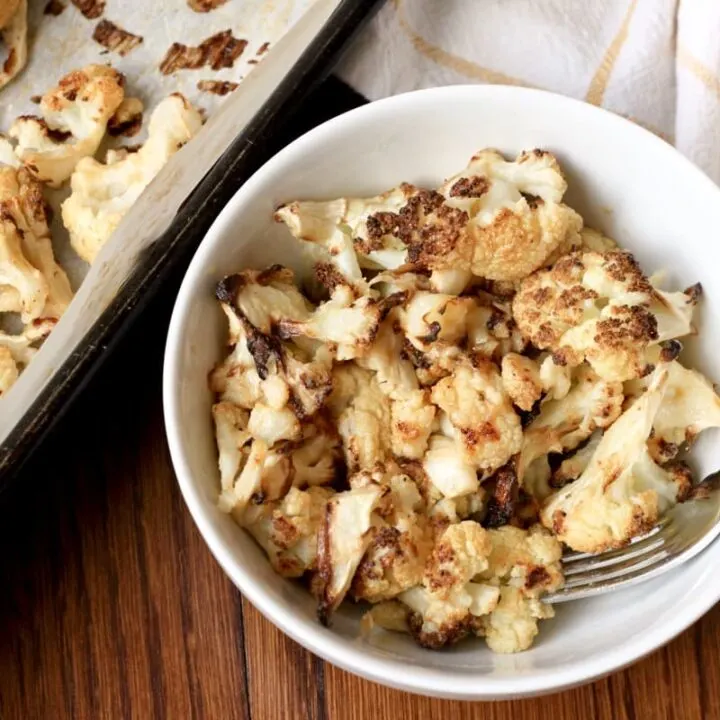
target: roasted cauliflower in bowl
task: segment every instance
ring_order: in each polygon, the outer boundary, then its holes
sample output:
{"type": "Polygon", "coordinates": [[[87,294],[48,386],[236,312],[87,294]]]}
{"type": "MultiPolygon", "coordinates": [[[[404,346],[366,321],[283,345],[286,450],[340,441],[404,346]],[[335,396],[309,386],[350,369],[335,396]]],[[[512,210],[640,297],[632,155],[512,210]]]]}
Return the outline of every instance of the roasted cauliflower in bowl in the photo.
{"type": "Polygon", "coordinates": [[[621,244],[585,226],[582,217],[562,201],[568,184],[556,157],[537,148],[508,161],[496,150],[481,150],[464,170],[433,189],[404,183],[373,197],[287,202],[274,213],[307,257],[311,272],[303,277],[278,264],[259,271],[234,267],[217,285],[215,294],[228,323],[227,354],[209,375],[219,460],[218,502],[263,548],[277,574],[304,582],[316,600],[318,619],[327,626],[343,601],[365,604],[364,630],[406,632],[425,648],[439,649],[472,635],[484,637],[491,650],[505,654],[529,648],[538,632],[539,621],[555,614],[542,596],[563,586],[563,548],[594,553],[621,546],[653,527],[670,507],[691,497],[693,477],[684,455],[697,433],[720,424],[720,399],[704,376],[682,364],[680,339],[697,333],[692,315],[702,295],[699,283],[677,292],[663,291],[621,244]]]}

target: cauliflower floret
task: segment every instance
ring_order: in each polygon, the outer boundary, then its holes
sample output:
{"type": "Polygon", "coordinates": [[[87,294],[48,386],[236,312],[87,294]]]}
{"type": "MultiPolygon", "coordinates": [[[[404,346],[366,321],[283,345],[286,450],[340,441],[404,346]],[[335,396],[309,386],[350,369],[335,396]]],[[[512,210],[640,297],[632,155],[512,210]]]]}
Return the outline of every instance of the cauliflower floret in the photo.
{"type": "MultiPolygon", "coordinates": [[[[197,133],[202,125],[202,119],[198,111],[178,92],[160,102],[150,117],[147,141],[135,152],[109,156],[106,166],[88,156],[77,163],[71,179],[71,195],[62,205],[62,219],[70,234],[72,246],[83,259],[91,263],[99,251],[115,230],[124,216],[145,189],[175,153],[197,133]]],[[[112,115],[117,106],[105,117],[104,123],[112,115]]]]}
{"type": "Polygon", "coordinates": [[[122,75],[110,67],[99,65],[90,65],[82,70],[73,71],[61,79],[57,86],[43,96],[39,106],[42,117],[24,116],[15,121],[9,132],[10,136],[17,140],[16,153],[25,166],[37,179],[58,188],[73,172],[81,159],[91,157],[98,149],[106,130],[107,123],[124,98],[122,75]]]}
{"type": "Polygon", "coordinates": [[[367,352],[375,337],[384,313],[384,303],[366,296],[353,301],[353,293],[348,287],[337,288],[330,300],[322,304],[305,320],[281,319],[278,325],[278,331],[281,338],[290,339],[301,336],[335,346],[335,358],[340,361],[353,359],[361,356],[367,352]]]}
{"type": "Polygon", "coordinates": [[[479,291],[475,299],[477,303],[470,311],[467,318],[467,343],[469,348],[495,360],[499,362],[503,356],[509,353],[523,353],[527,346],[527,342],[513,320],[508,299],[504,299],[479,291]]]}
{"type": "Polygon", "coordinates": [[[455,440],[463,461],[489,474],[506,463],[509,458],[520,450],[522,443],[522,430],[519,417],[515,412],[503,388],[502,380],[496,367],[489,359],[475,355],[471,359],[460,363],[455,367],[452,375],[441,380],[432,388],[432,401],[446,413],[455,431],[455,440]]]}
{"type": "Polygon", "coordinates": [[[698,434],[707,428],[720,427],[720,399],[709,381],[696,371],[684,368],[679,362],[675,361],[667,365],[669,375],[665,394],[653,422],[653,431],[648,444],[651,455],[658,462],[663,463],[674,458],[682,444],[691,443],[698,434]]]}
{"type": "Polygon", "coordinates": [[[467,316],[476,305],[472,298],[419,291],[414,293],[402,309],[399,317],[401,326],[409,340],[420,350],[427,350],[428,346],[438,341],[449,345],[458,344],[467,334],[467,316]]]}
{"type": "Polygon", "coordinates": [[[328,625],[332,613],[342,601],[346,594],[358,567],[372,539],[372,527],[373,513],[383,495],[388,491],[379,485],[369,485],[364,487],[336,494],[327,502],[325,513],[320,525],[318,538],[317,578],[314,588],[318,601],[318,617],[323,624],[328,625]]]}
{"type": "Polygon", "coordinates": [[[5,288],[3,295],[3,309],[19,312],[24,323],[29,323],[41,316],[48,294],[48,285],[41,272],[27,260],[22,250],[22,234],[16,223],[7,215],[1,215],[0,220],[0,288],[5,288]]]}
{"type": "Polygon", "coordinates": [[[552,491],[549,484],[550,476],[547,464],[538,465],[538,461],[551,452],[566,452],[572,450],[589,437],[595,430],[609,427],[621,415],[624,396],[622,383],[602,380],[587,364],[574,369],[572,376],[572,389],[560,400],[548,400],[541,405],[540,412],[525,430],[520,460],[519,474],[523,487],[538,500],[544,499],[552,491]]]}
{"type": "Polygon", "coordinates": [[[313,486],[304,492],[292,487],[280,502],[250,506],[239,518],[240,524],[247,529],[266,552],[276,572],[285,577],[299,577],[309,570],[314,570],[317,564],[318,546],[318,535],[325,513],[327,501],[333,494],[332,490],[313,486]]]}
{"type": "MultiPolygon", "coordinates": [[[[32,179],[26,170],[0,166],[0,212],[14,223],[20,234],[22,254],[42,275],[47,287],[47,293],[41,313],[34,319],[41,318],[45,321],[44,326],[48,331],[64,312],[71,300],[73,295],[67,275],[55,260],[48,224],[47,209],[40,184],[32,179]]],[[[7,310],[13,309],[6,306],[7,310]]],[[[20,307],[14,309],[19,311],[20,307]]]]}
{"type": "Polygon", "coordinates": [[[390,429],[391,415],[389,399],[381,390],[374,373],[352,365],[339,365],[333,368],[333,390],[328,400],[328,406],[333,417],[336,421],[338,431],[342,439],[347,465],[351,471],[372,467],[383,462],[390,455],[391,435],[390,429]]]}
{"type": "Polygon", "coordinates": [[[515,353],[509,353],[502,358],[501,367],[501,374],[504,388],[513,403],[522,410],[530,411],[543,393],[543,387],[538,366],[533,360],[515,353]]]}
{"type": "Polygon", "coordinates": [[[293,485],[302,489],[309,486],[324,485],[330,483],[337,477],[342,461],[342,446],[338,435],[335,429],[327,419],[319,415],[314,417],[311,424],[303,424],[303,440],[290,454],[293,485]]]}
{"type": "MultiPolygon", "coordinates": [[[[356,600],[363,599],[373,603],[389,599],[410,588],[421,583],[426,560],[432,548],[432,532],[424,512],[424,501],[414,481],[408,475],[390,470],[379,477],[381,483],[391,491],[386,494],[376,512],[378,516],[371,542],[354,576],[351,593],[356,600]]],[[[351,479],[350,484],[354,489],[358,483],[358,479],[351,479]]]]}
{"type": "MultiPolygon", "coordinates": [[[[235,481],[247,458],[246,446],[252,438],[247,429],[248,412],[228,402],[221,402],[213,405],[212,411],[216,432],[216,439],[219,456],[219,465],[222,491],[232,491],[235,481]]],[[[230,504],[234,504],[234,498],[230,498],[230,504]]],[[[226,503],[221,499],[221,505],[226,503]]]]}
{"type": "Polygon", "coordinates": [[[549,355],[542,360],[539,369],[539,376],[546,399],[552,399],[559,400],[566,396],[570,389],[572,380],[572,369],[566,365],[559,365],[554,362],[553,357],[549,355]]]}
{"type": "Polygon", "coordinates": [[[581,217],[561,202],[566,183],[555,157],[547,152],[537,150],[522,154],[513,162],[507,162],[497,151],[485,150],[475,155],[463,172],[449,179],[422,209],[422,215],[449,219],[445,222],[424,222],[420,233],[411,237],[410,259],[434,270],[466,268],[476,275],[495,280],[519,280],[545,264],[552,253],[563,247],[570,247],[577,242],[582,223],[581,217]]]}
{"type": "MultiPolygon", "coordinates": [[[[559,466],[553,473],[548,466],[548,490],[546,494],[539,499],[544,499],[556,490],[577,479],[585,470],[589,464],[602,438],[602,431],[596,431],[590,437],[586,443],[580,447],[571,455],[562,461],[559,466]]],[[[535,488],[534,484],[530,483],[529,486],[535,488]]]]}
{"type": "Polygon", "coordinates": [[[498,653],[514,653],[529,649],[538,633],[538,620],[551,618],[555,615],[552,606],[532,597],[528,597],[518,588],[511,586],[504,586],[499,589],[499,599],[493,610],[488,614],[477,618],[473,628],[478,635],[484,636],[490,649],[498,653]]]}
{"type": "Polygon", "coordinates": [[[541,512],[542,523],[555,533],[559,540],[578,551],[595,553],[624,545],[634,537],[651,529],[663,513],[677,501],[685,499],[691,488],[691,479],[686,468],[679,465],[661,469],[652,459],[646,444],[668,386],[669,373],[666,367],[661,366],[656,370],[648,391],[628,409],[604,434],[587,468],[577,480],[549,498],[541,512]]]}
{"type": "Polygon", "coordinates": [[[396,269],[406,262],[407,251],[396,232],[396,214],[418,190],[409,184],[403,184],[376,197],[360,199],[346,198],[323,202],[307,201],[294,202],[281,206],[274,215],[277,221],[285,223],[293,236],[304,242],[318,260],[333,265],[348,284],[362,290],[366,287],[360,268],[377,269],[396,269]]]}
{"type": "Polygon", "coordinates": [[[412,609],[407,621],[411,632],[420,645],[434,649],[458,641],[472,629],[474,617],[486,614],[493,609],[498,600],[499,592],[497,588],[471,581],[477,574],[487,569],[491,546],[488,533],[474,521],[464,521],[447,528],[438,540],[427,562],[422,586],[415,587],[401,594],[400,599],[412,609]]]}
{"type": "Polygon", "coordinates": [[[373,605],[369,611],[364,614],[361,620],[361,630],[366,637],[376,626],[390,631],[409,633],[408,618],[409,610],[408,606],[397,600],[386,600],[373,605]]]}
{"type": "Polygon", "coordinates": [[[425,454],[436,413],[436,407],[430,402],[428,390],[415,390],[391,401],[391,445],[393,453],[397,456],[412,459],[421,459],[425,454]]]}
{"type": "Polygon", "coordinates": [[[617,250],[617,243],[612,239],[604,235],[598,231],[584,226],[581,232],[581,244],[583,249],[595,252],[604,253],[610,251],[617,250]]]}
{"type": "Polygon", "coordinates": [[[262,402],[257,402],[252,409],[247,427],[250,433],[254,439],[261,440],[271,447],[276,443],[283,440],[296,440],[300,438],[302,431],[299,420],[294,412],[286,406],[279,409],[271,407],[262,402]]]}
{"type": "Polygon", "coordinates": [[[0,35],[4,46],[8,53],[7,58],[0,70],[0,89],[9,83],[24,67],[27,61],[27,0],[9,0],[0,7],[0,35]]]}
{"type": "Polygon", "coordinates": [[[643,274],[632,255],[619,251],[604,252],[575,252],[561,258],[551,269],[538,271],[523,281],[513,301],[513,315],[520,329],[538,348],[552,350],[556,364],[577,365],[586,359],[598,374],[607,380],[622,381],[641,376],[650,371],[655,361],[648,351],[651,346],[693,332],[691,321],[693,309],[699,297],[697,286],[683,293],[664,293],[655,289],[643,274]]]}
{"type": "Polygon", "coordinates": [[[459,450],[456,441],[443,435],[436,434],[430,436],[427,450],[423,460],[423,468],[431,484],[446,498],[454,498],[474,492],[478,489],[479,483],[475,467],[464,460],[463,455],[459,450]]]}

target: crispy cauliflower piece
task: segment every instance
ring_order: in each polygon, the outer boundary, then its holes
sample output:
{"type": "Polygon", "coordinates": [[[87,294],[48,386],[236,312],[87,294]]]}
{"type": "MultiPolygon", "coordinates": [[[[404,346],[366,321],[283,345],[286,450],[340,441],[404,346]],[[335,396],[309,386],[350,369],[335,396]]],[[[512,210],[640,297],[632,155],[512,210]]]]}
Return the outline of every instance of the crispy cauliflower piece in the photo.
{"type": "Polygon", "coordinates": [[[0,8],[0,34],[3,44],[8,51],[8,55],[0,71],[0,89],[8,84],[15,76],[21,72],[27,61],[27,0],[7,0],[0,8]]]}
{"type": "Polygon", "coordinates": [[[436,414],[436,407],[430,402],[428,390],[415,390],[391,401],[391,445],[392,451],[396,456],[412,459],[421,459],[425,455],[436,414]]]}
{"type": "Polygon", "coordinates": [[[333,390],[328,400],[328,407],[337,424],[338,431],[342,439],[347,465],[351,472],[365,468],[370,468],[385,461],[390,454],[391,436],[390,430],[391,414],[389,399],[381,390],[374,373],[352,365],[338,365],[333,368],[333,390]]]}
{"type": "Polygon", "coordinates": [[[47,286],[47,292],[42,310],[35,319],[42,318],[46,327],[48,331],[64,312],[71,300],[73,295],[67,275],[55,260],[48,223],[47,208],[40,185],[25,170],[8,167],[0,167],[0,212],[14,223],[21,237],[21,249],[24,256],[34,268],[40,272],[47,286]]]}
{"type": "Polygon", "coordinates": [[[275,220],[284,223],[295,237],[304,242],[318,262],[332,265],[349,285],[363,290],[366,286],[360,268],[379,269],[396,269],[406,262],[407,250],[396,234],[394,224],[396,214],[418,190],[407,183],[375,197],[362,199],[346,198],[323,202],[309,201],[292,202],[282,206],[275,212],[275,220]]]}
{"type": "Polygon", "coordinates": [[[642,376],[652,369],[654,361],[648,353],[650,346],[693,332],[691,321],[693,309],[700,296],[697,285],[684,293],[664,293],[655,289],[642,272],[631,254],[619,251],[600,253],[590,251],[571,253],[559,259],[551,269],[538,271],[523,281],[513,301],[513,316],[522,331],[536,347],[551,350],[556,363],[574,365],[586,360],[600,376],[608,380],[621,381],[642,376]]]}
{"type": "Polygon", "coordinates": [[[476,275],[495,280],[519,280],[545,264],[550,256],[560,248],[570,247],[579,240],[578,234],[582,226],[582,217],[560,202],[567,186],[557,161],[551,153],[538,150],[522,153],[514,162],[507,162],[498,151],[484,150],[473,157],[464,171],[446,181],[439,191],[445,205],[464,215],[465,229],[453,237],[451,231],[420,239],[418,245],[411,248],[411,257],[433,269],[466,268],[476,275]]]}
{"type": "MultiPolygon", "coordinates": [[[[216,439],[219,457],[218,461],[221,481],[221,492],[232,491],[235,481],[247,458],[246,446],[252,438],[247,429],[248,412],[228,402],[220,402],[213,405],[212,412],[216,433],[216,439]]],[[[232,497],[229,501],[234,505],[232,497]]]]}
{"type": "Polygon", "coordinates": [[[251,271],[228,277],[218,284],[216,293],[230,324],[230,343],[234,348],[230,356],[214,370],[211,376],[211,387],[222,397],[250,410],[263,394],[269,406],[280,410],[285,402],[300,419],[313,416],[323,405],[331,390],[332,385],[331,368],[332,358],[326,347],[317,348],[313,358],[295,345],[284,343],[272,334],[278,315],[305,315],[309,313],[304,299],[291,283],[292,272],[276,265],[261,272],[251,271]]]}
{"type": "Polygon", "coordinates": [[[692,482],[687,469],[680,465],[661,468],[652,460],[646,444],[668,386],[669,373],[666,367],[661,366],[656,370],[648,391],[628,409],[604,434],[587,468],[577,480],[548,499],[541,512],[542,523],[554,532],[560,541],[577,551],[594,553],[622,546],[634,537],[650,530],[664,511],[689,494],[692,482]]]}
{"type": "Polygon", "coordinates": [[[429,282],[431,291],[439,294],[460,295],[470,283],[472,279],[472,273],[468,270],[460,268],[461,269],[447,268],[449,269],[437,270],[432,271],[429,282]]]}
{"type": "Polygon", "coordinates": [[[430,435],[428,448],[423,460],[423,468],[431,484],[446,498],[455,498],[474,492],[478,489],[479,482],[476,468],[465,460],[454,439],[439,434],[430,435]]]}
{"type": "MultiPolygon", "coordinates": [[[[415,483],[409,476],[392,470],[380,474],[379,483],[389,489],[375,512],[379,517],[369,546],[354,576],[351,591],[352,597],[375,603],[395,597],[404,591],[422,582],[425,564],[433,545],[431,529],[424,511],[425,503],[415,483]]],[[[351,478],[350,483],[353,488],[359,483],[358,479],[351,478]]]]}
{"type": "Polygon", "coordinates": [[[401,327],[410,341],[419,349],[424,350],[437,341],[451,345],[458,344],[467,334],[467,318],[470,311],[474,308],[475,304],[472,298],[420,291],[414,293],[402,309],[400,316],[401,327]]]}
{"type": "Polygon", "coordinates": [[[309,486],[326,485],[336,479],[341,466],[343,453],[341,442],[336,430],[329,421],[319,416],[315,416],[312,423],[303,425],[303,440],[291,451],[290,460],[292,471],[292,482],[294,486],[303,489],[309,486]]]}
{"type": "Polygon", "coordinates": [[[615,241],[596,230],[584,226],[580,234],[582,249],[595,252],[603,253],[616,250],[618,247],[615,241]]]}
{"type": "Polygon", "coordinates": [[[113,69],[103,65],[89,65],[83,69],[71,72],[60,80],[57,86],[43,96],[39,106],[42,117],[26,116],[18,118],[10,129],[9,135],[17,141],[15,152],[25,166],[37,179],[57,188],[69,178],[80,161],[95,154],[105,134],[107,123],[124,98],[122,75],[113,69]]]}
{"type": "Polygon", "coordinates": [[[41,272],[28,261],[22,250],[22,235],[20,229],[10,216],[2,214],[0,218],[0,288],[4,288],[3,297],[3,308],[7,311],[19,311],[23,323],[29,323],[41,316],[48,294],[48,285],[41,272]]]}
{"type": "Polygon", "coordinates": [[[531,359],[516,353],[509,353],[502,358],[501,367],[501,375],[505,391],[516,406],[525,411],[530,411],[543,394],[543,386],[540,375],[540,371],[536,363],[531,359]]]}
{"type": "Polygon", "coordinates": [[[357,569],[372,539],[372,526],[373,512],[386,491],[383,487],[376,485],[369,485],[364,487],[339,493],[331,497],[327,503],[320,527],[318,539],[317,581],[314,587],[318,601],[318,617],[323,624],[328,624],[332,613],[341,603],[347,592],[357,569]]]}
{"type": "Polygon", "coordinates": [[[692,442],[699,433],[706,429],[720,426],[720,399],[709,381],[698,372],[684,367],[676,360],[667,365],[669,375],[665,394],[653,422],[653,431],[648,443],[650,454],[656,462],[663,463],[673,460],[681,445],[692,442]]]}
{"type": "Polygon", "coordinates": [[[341,361],[353,359],[366,353],[373,342],[384,314],[383,303],[367,296],[363,296],[355,300],[352,291],[345,286],[335,291],[330,300],[322,304],[305,320],[284,319],[279,322],[278,329],[280,336],[286,340],[301,336],[322,342],[335,348],[336,359],[341,361]]]}
{"type": "Polygon", "coordinates": [[[503,387],[501,376],[492,362],[483,356],[474,355],[471,360],[461,362],[455,367],[452,375],[442,379],[432,387],[432,401],[446,413],[455,431],[455,440],[463,461],[488,474],[505,464],[509,458],[520,450],[522,443],[522,430],[519,417],[514,411],[503,387]]]}
{"type": "Polygon", "coordinates": [[[398,632],[409,633],[408,616],[410,612],[408,606],[397,600],[387,600],[375,604],[362,616],[361,623],[361,630],[366,637],[376,626],[385,630],[398,632]]]}
{"type": "Polygon", "coordinates": [[[277,442],[285,440],[298,440],[301,436],[302,430],[296,414],[287,406],[280,408],[274,408],[262,402],[257,402],[251,411],[247,428],[254,439],[261,440],[271,447],[277,442]]]}
{"type": "MultiPolygon", "coordinates": [[[[202,125],[200,113],[180,93],[174,93],[159,103],[150,117],[147,141],[135,152],[109,155],[107,164],[103,165],[92,158],[93,151],[77,163],[71,178],[71,195],[62,205],[62,219],[70,234],[72,246],[85,261],[92,262],[101,248],[119,225],[121,220],[145,189],[175,153],[197,133],[202,125]]],[[[117,106],[106,116],[105,121],[111,116],[117,106]]]]}
{"type": "Polygon", "coordinates": [[[488,557],[491,547],[488,533],[474,521],[464,521],[447,528],[437,541],[427,562],[422,586],[415,587],[401,594],[400,599],[413,610],[407,619],[410,631],[421,646],[436,649],[460,640],[472,629],[474,617],[486,614],[492,610],[497,602],[499,594],[498,589],[481,583],[472,582],[473,578],[488,567],[488,557]]]}
{"type": "Polygon", "coordinates": [[[572,389],[559,400],[552,399],[542,403],[539,413],[525,430],[520,460],[519,475],[523,487],[535,498],[542,500],[551,493],[549,466],[539,462],[551,452],[559,453],[573,450],[599,428],[603,429],[612,425],[621,414],[624,396],[622,383],[602,380],[588,365],[583,365],[573,371],[572,389]]]}
{"type": "Polygon", "coordinates": [[[554,491],[577,479],[585,470],[589,464],[602,438],[602,431],[596,431],[590,437],[586,443],[580,447],[571,455],[563,460],[554,472],[548,467],[548,476],[549,490],[543,498],[543,500],[554,491]]]}
{"type": "Polygon", "coordinates": [[[572,369],[566,365],[557,365],[550,354],[541,361],[539,369],[539,376],[546,399],[550,399],[559,400],[566,396],[570,389],[572,381],[572,369]]]}
{"type": "Polygon", "coordinates": [[[488,614],[477,618],[473,628],[479,636],[484,636],[488,645],[492,651],[503,654],[520,652],[530,647],[538,633],[538,620],[551,618],[555,615],[552,606],[532,597],[527,597],[519,588],[512,586],[504,586],[499,589],[499,599],[493,610],[488,614]]]}
{"type": "Polygon", "coordinates": [[[280,502],[250,506],[239,519],[240,524],[248,530],[267,554],[275,571],[285,577],[301,577],[305,572],[316,569],[318,550],[318,534],[325,515],[327,501],[333,494],[332,490],[319,487],[313,487],[303,491],[292,487],[280,502]]]}

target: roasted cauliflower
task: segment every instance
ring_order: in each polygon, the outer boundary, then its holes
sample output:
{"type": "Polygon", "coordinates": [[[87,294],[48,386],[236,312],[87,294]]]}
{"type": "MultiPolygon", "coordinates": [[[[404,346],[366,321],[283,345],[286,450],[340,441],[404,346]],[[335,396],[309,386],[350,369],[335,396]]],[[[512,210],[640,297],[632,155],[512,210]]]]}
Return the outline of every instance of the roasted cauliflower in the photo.
{"type": "MultiPolygon", "coordinates": [[[[147,141],[135,152],[119,151],[109,152],[106,164],[99,163],[91,157],[95,150],[76,159],[65,178],[72,172],[70,197],[62,204],[63,221],[70,234],[72,246],[85,261],[92,262],[99,251],[115,230],[124,216],[140,195],[175,153],[197,133],[203,122],[198,111],[178,92],[159,103],[150,117],[147,141]]],[[[107,121],[116,109],[116,104],[107,116],[103,115],[103,123],[107,121]]]]}
{"type": "Polygon", "coordinates": [[[83,69],[74,71],[63,77],[56,86],[42,97],[39,108],[43,117],[23,116],[17,119],[8,132],[17,142],[15,153],[25,166],[37,179],[57,188],[71,176],[81,159],[92,157],[98,149],[104,136],[108,122],[124,98],[124,77],[112,68],[102,65],[89,65],[83,69]]]}
{"type": "Polygon", "coordinates": [[[520,329],[537,348],[552,350],[555,364],[575,366],[586,360],[601,377],[615,382],[640,377],[650,372],[657,359],[649,352],[652,346],[693,332],[692,313],[699,296],[699,288],[695,286],[684,293],[666,293],[655,289],[642,272],[632,255],[622,251],[594,252],[572,252],[559,259],[551,269],[538,271],[523,280],[513,302],[513,316],[520,329]]]}
{"type": "Polygon", "coordinates": [[[0,70],[0,88],[9,83],[15,76],[21,72],[27,61],[27,0],[6,0],[0,8],[0,36],[7,51],[7,57],[0,70]]]}
{"type": "MultiPolygon", "coordinates": [[[[702,293],[699,284],[677,293],[659,289],[660,275],[645,277],[633,257],[599,232],[583,227],[582,218],[561,202],[567,186],[555,156],[536,149],[508,162],[497,151],[485,150],[435,191],[404,184],[373,198],[288,202],[274,213],[307,252],[312,264],[302,281],[281,265],[228,275],[215,290],[228,323],[227,355],[210,374],[220,475],[219,506],[255,537],[279,574],[302,579],[317,600],[318,619],[326,625],[346,597],[370,607],[360,623],[364,633],[386,630],[409,633],[423,648],[439,649],[469,636],[483,636],[492,652],[513,653],[531,647],[541,621],[555,614],[543,597],[563,587],[562,546],[592,553],[619,547],[652,527],[672,504],[701,496],[679,455],[703,429],[720,426],[720,399],[704,376],[679,364],[680,337],[694,333],[692,313],[702,293]]],[[[7,352],[0,355],[0,385],[16,371],[7,352]]]]}

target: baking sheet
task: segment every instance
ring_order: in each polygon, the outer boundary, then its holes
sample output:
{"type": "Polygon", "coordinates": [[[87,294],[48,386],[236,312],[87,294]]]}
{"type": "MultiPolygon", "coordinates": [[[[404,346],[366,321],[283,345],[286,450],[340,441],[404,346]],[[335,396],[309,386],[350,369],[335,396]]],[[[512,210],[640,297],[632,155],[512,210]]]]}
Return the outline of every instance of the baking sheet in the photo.
{"type": "MultiPolygon", "coordinates": [[[[253,39],[254,45],[271,42],[270,50],[263,57],[272,61],[248,66],[254,70],[246,74],[237,92],[214,102],[215,106],[200,134],[173,157],[127,215],[91,268],[79,260],[67,266],[81,284],[72,303],[39,352],[12,388],[0,401],[0,448],[20,420],[89,332],[124,286],[133,276],[149,246],[166,231],[184,201],[270,94],[338,5],[338,0],[315,0],[311,2],[264,2],[231,0],[222,9],[227,13],[234,7],[239,13],[232,26],[239,37],[241,27],[248,30],[253,12],[257,13],[254,22],[264,32],[253,39]],[[283,36],[274,40],[267,39],[272,28],[283,36]],[[268,18],[272,8],[275,25],[268,18]]],[[[161,4],[174,7],[174,12],[163,15],[160,33],[163,41],[152,56],[159,62],[173,38],[196,42],[212,34],[207,21],[215,15],[199,15],[184,6],[184,0],[175,0],[161,4]],[[194,35],[178,36],[168,30],[170,17],[184,17],[174,27],[202,25],[202,32],[193,26],[194,35]]],[[[174,85],[166,86],[163,77],[147,71],[137,81],[123,61],[114,66],[128,74],[128,95],[136,89],[148,106],[178,87],[200,104],[205,96],[191,90],[203,76],[200,71],[181,71],[174,85]]],[[[41,91],[54,84],[56,77],[49,81],[36,56],[20,82],[0,96],[2,111],[14,117],[32,105],[28,95],[39,93],[27,83],[31,73],[44,76],[41,91]],[[12,113],[8,109],[10,96],[15,98],[12,113]]],[[[49,17],[49,24],[73,16],[72,33],[79,33],[83,26],[86,45],[94,24],[81,17],[74,7],[67,7],[60,17],[49,17]]],[[[75,67],[104,58],[99,49],[91,48],[94,54],[79,62],[77,54],[59,67],[58,76],[75,67]]],[[[109,1],[105,14],[107,18],[113,7],[130,6],[129,0],[109,1]]],[[[49,42],[44,25],[40,25],[32,46],[42,37],[49,42]]],[[[83,355],[93,354],[98,348],[83,347],[83,355]]],[[[62,392],[61,384],[55,383],[55,392],[62,392]]],[[[50,407],[53,399],[47,396],[45,405],[50,407]]],[[[227,29],[220,21],[213,28],[227,29]]],[[[47,418],[38,418],[38,424],[47,422],[47,418]]],[[[31,433],[34,428],[31,422],[26,429],[31,433]]],[[[70,44],[70,53],[79,46],[70,44]]],[[[84,45],[80,52],[91,52],[84,45]]],[[[131,55],[124,61],[135,62],[131,55]]],[[[156,7],[152,12],[157,23],[156,7]]],[[[34,8],[33,19],[39,19],[34,8]]]]}
{"type": "MultiPolygon", "coordinates": [[[[19,115],[37,113],[38,109],[32,98],[46,92],[66,73],[90,64],[110,64],[126,76],[125,96],[141,98],[145,107],[143,131],[135,137],[108,139],[97,154],[101,159],[107,146],[133,145],[144,140],[148,116],[157,103],[172,92],[181,92],[196,106],[211,115],[229,98],[198,90],[198,82],[205,80],[240,82],[247,77],[277,41],[312,4],[312,0],[229,0],[206,14],[193,11],[186,0],[108,0],[100,17],[88,20],[69,0],[54,0],[65,9],[57,16],[45,12],[49,0],[30,0],[28,26],[29,59],[25,70],[12,82],[0,91],[0,132],[5,132],[19,115]],[[231,68],[213,70],[208,67],[162,75],[159,67],[168,49],[176,42],[195,47],[214,34],[229,29],[234,37],[248,43],[231,68]],[[142,38],[142,42],[124,57],[108,51],[91,37],[96,27],[102,20],[108,20],[142,38]]],[[[88,265],[76,255],[70,246],[60,218],[56,211],[52,229],[57,258],[68,274],[73,289],[77,289],[88,271],[88,265]]],[[[51,205],[55,211],[68,194],[68,189],[46,192],[51,205]]]]}

